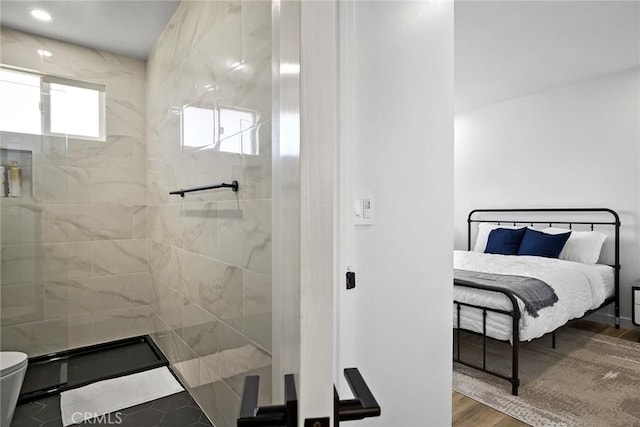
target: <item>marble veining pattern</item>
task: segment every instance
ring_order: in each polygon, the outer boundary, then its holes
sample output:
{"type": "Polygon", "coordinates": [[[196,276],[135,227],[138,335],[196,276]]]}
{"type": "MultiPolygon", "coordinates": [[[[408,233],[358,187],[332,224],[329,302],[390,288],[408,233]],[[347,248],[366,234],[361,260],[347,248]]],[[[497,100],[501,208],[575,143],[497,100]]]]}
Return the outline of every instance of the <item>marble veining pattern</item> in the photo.
{"type": "Polygon", "coordinates": [[[150,332],[196,400],[218,427],[234,426],[243,375],[260,374],[262,379],[261,405],[271,401],[271,14],[269,2],[235,1],[183,2],[159,39],[146,65],[139,61],[2,28],[1,62],[49,73],[106,84],[107,140],[99,143],[73,138],[19,138],[21,145],[34,151],[33,199],[2,201],[2,344],[36,355],[150,332]],[[208,108],[235,108],[254,112],[257,122],[242,135],[255,138],[259,151],[254,155],[220,152],[215,141],[203,150],[181,146],[180,115],[184,104],[208,108]],[[240,180],[241,192],[219,191],[196,193],[183,198],[167,195],[170,190],[234,179],[240,180]],[[43,59],[32,53],[41,47],[54,53],[53,58],[43,59]]]}
{"type": "Polygon", "coordinates": [[[39,321],[44,320],[44,299],[36,297],[43,292],[43,284],[20,284],[22,285],[4,286],[1,289],[2,309],[0,321],[5,326],[39,321]]]}
{"type": "Polygon", "coordinates": [[[234,426],[244,375],[261,374],[261,404],[271,404],[271,39],[271,11],[269,2],[233,1],[182,2],[153,49],[148,61],[147,108],[147,211],[148,261],[150,277],[149,296],[153,337],[189,388],[190,392],[217,427],[234,426]],[[259,151],[253,155],[220,151],[220,139],[198,149],[181,146],[181,105],[212,109],[231,108],[254,112],[256,122],[242,133],[244,138],[253,137],[259,151]],[[167,195],[172,190],[218,182],[229,182],[234,179],[240,181],[240,192],[212,191],[189,194],[184,198],[167,195]]]}
{"type": "Polygon", "coordinates": [[[106,142],[75,138],[29,135],[3,132],[0,144],[31,151],[33,158],[33,177],[26,179],[25,196],[19,199],[0,198],[2,270],[1,276],[2,308],[1,350],[23,350],[31,356],[147,333],[150,325],[149,290],[150,280],[147,267],[146,174],[146,64],[141,61],[16,31],[2,27],[0,31],[0,63],[59,76],[102,84],[106,86],[106,142]],[[54,55],[49,58],[40,58],[36,49],[46,49],[54,55]]]}
{"type": "Polygon", "coordinates": [[[94,275],[110,275],[132,273],[142,273],[148,271],[147,262],[147,244],[146,240],[131,240],[105,240],[92,242],[92,263],[94,275]]]}

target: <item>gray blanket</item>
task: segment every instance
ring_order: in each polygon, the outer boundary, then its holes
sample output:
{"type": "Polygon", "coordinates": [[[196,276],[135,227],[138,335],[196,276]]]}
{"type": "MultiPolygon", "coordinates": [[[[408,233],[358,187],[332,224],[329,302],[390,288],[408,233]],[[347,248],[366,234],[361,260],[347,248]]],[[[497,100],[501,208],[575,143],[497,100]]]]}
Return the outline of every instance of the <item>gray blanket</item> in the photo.
{"type": "Polygon", "coordinates": [[[559,300],[553,289],[546,283],[538,279],[520,276],[508,275],[485,273],[473,271],[454,269],[454,286],[457,281],[463,281],[468,283],[493,286],[511,291],[515,295],[522,300],[525,305],[526,310],[534,317],[538,317],[538,311],[545,307],[552,306],[559,300]]]}

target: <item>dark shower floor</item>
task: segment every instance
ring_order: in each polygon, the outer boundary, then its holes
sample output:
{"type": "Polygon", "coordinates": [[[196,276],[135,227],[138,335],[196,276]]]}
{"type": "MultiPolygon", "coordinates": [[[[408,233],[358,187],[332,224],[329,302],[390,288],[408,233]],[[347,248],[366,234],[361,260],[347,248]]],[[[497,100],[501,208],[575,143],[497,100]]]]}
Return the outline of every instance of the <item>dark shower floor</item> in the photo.
{"type": "MultiPolygon", "coordinates": [[[[167,359],[147,335],[74,350],[65,353],[33,358],[29,360],[27,371],[21,392],[20,403],[17,405],[11,427],[62,427],[60,407],[60,392],[103,380],[131,374],[169,365],[167,359]]],[[[210,422],[190,395],[185,391],[102,416],[99,420],[89,420],[79,425],[93,425],[104,426],[116,424],[127,427],[213,427],[210,422]]]]}
{"type": "MultiPolygon", "coordinates": [[[[101,422],[90,420],[78,425],[88,425],[101,426],[116,425],[127,427],[212,427],[212,425],[194,400],[187,392],[182,392],[106,415],[101,417],[101,422]]],[[[62,427],[59,395],[54,395],[17,406],[11,427],[62,427]]]]}
{"type": "Polygon", "coordinates": [[[164,356],[148,337],[138,337],[105,344],[73,350],[61,355],[47,356],[30,359],[22,388],[19,402],[25,402],[43,397],[50,394],[79,387],[97,381],[134,373],[162,366],[167,366],[168,362],[164,356]]]}

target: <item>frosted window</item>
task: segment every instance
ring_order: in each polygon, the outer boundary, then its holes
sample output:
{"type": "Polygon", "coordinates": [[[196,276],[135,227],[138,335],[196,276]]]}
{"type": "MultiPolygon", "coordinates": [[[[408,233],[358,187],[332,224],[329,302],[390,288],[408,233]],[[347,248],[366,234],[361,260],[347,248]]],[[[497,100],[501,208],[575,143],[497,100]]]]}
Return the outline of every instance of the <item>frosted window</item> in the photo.
{"type": "Polygon", "coordinates": [[[255,136],[255,114],[249,111],[225,108],[220,109],[220,125],[219,129],[220,151],[244,154],[253,155],[257,155],[258,151],[257,142],[255,136]]]}
{"type": "Polygon", "coordinates": [[[203,148],[209,145],[213,146],[215,139],[215,113],[213,109],[200,108],[191,106],[185,106],[182,111],[182,141],[183,147],[203,148]]]}
{"type": "Polygon", "coordinates": [[[50,83],[50,132],[55,133],[96,138],[100,138],[100,92],[96,90],[66,85],[62,84],[50,83]]]}
{"type": "Polygon", "coordinates": [[[59,77],[19,71],[0,67],[0,131],[42,135],[71,135],[77,137],[91,139],[104,139],[104,86],[91,83],[81,82],[59,77]]]}
{"type": "Polygon", "coordinates": [[[189,106],[182,107],[181,122],[182,145],[189,148],[212,149],[223,152],[254,155],[258,155],[258,143],[255,135],[256,125],[255,113],[250,111],[227,108],[214,109],[189,106]]]}
{"type": "Polygon", "coordinates": [[[20,133],[35,134],[42,134],[42,118],[40,108],[40,77],[36,75],[26,73],[16,72],[4,69],[0,69],[0,130],[20,133]]]}

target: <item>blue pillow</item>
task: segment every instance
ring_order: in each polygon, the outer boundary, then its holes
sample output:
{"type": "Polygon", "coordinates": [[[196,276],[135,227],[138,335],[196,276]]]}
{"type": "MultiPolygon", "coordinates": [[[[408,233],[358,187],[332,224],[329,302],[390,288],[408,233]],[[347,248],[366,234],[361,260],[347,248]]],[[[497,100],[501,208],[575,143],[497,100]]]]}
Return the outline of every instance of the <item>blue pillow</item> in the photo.
{"type": "Polygon", "coordinates": [[[517,253],[519,255],[529,255],[553,258],[558,258],[559,255],[570,236],[571,232],[554,235],[531,229],[527,229],[525,233],[517,253]]]}
{"type": "Polygon", "coordinates": [[[513,255],[517,254],[523,238],[525,234],[526,228],[515,229],[497,228],[491,231],[488,237],[487,244],[484,252],[494,254],[513,255]]]}

